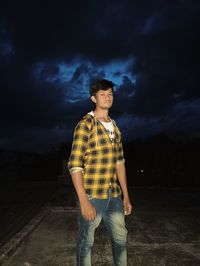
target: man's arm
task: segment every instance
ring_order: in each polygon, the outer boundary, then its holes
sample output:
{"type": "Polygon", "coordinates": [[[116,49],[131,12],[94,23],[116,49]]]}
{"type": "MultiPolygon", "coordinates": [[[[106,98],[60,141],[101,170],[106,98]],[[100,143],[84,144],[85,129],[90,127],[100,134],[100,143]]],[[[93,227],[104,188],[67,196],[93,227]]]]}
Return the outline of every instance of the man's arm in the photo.
{"type": "Polygon", "coordinates": [[[88,199],[87,195],[85,191],[83,183],[83,179],[82,172],[80,171],[76,172],[71,174],[73,184],[77,193],[79,199],[80,205],[80,207],[82,215],[85,219],[90,221],[95,219],[96,217],[96,210],[94,206],[92,205],[88,199]]]}
{"type": "Polygon", "coordinates": [[[127,215],[131,214],[132,208],[131,201],[130,203],[129,195],[127,187],[126,171],[125,164],[124,162],[120,162],[118,163],[117,164],[117,177],[119,181],[122,191],[123,195],[123,199],[124,211],[125,215],[127,215]]]}
{"type": "Polygon", "coordinates": [[[72,181],[76,191],[79,199],[81,212],[83,216],[86,220],[93,220],[96,216],[96,211],[92,204],[89,201],[86,193],[84,188],[83,177],[83,162],[87,145],[89,132],[90,131],[85,124],[80,122],[76,127],[75,129],[72,146],[70,157],[68,163],[68,168],[71,175],[72,181]]]}

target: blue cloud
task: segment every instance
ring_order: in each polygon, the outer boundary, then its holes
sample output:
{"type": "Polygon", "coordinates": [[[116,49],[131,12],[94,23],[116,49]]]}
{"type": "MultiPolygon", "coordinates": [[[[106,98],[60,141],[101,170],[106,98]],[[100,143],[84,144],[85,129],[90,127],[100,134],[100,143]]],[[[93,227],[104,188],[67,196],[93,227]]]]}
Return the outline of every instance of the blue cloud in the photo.
{"type": "Polygon", "coordinates": [[[128,77],[135,84],[135,78],[130,70],[133,64],[133,60],[128,59],[124,60],[111,61],[105,64],[97,64],[89,61],[83,60],[78,61],[77,59],[68,63],[51,62],[44,62],[35,64],[33,72],[33,76],[36,81],[36,83],[41,81],[43,82],[55,84],[62,87],[65,92],[65,98],[66,102],[75,102],[87,99],[89,98],[89,93],[88,91],[91,80],[98,78],[105,78],[113,81],[116,86],[116,90],[120,89],[124,81],[124,76],[128,77]]]}

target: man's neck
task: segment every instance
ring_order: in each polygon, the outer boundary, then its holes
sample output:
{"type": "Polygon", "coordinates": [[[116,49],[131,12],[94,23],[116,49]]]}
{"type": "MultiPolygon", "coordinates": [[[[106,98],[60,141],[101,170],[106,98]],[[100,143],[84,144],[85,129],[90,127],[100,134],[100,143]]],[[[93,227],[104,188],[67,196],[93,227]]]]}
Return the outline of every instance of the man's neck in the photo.
{"type": "Polygon", "coordinates": [[[95,109],[94,112],[95,117],[99,120],[103,122],[110,122],[111,120],[108,114],[108,110],[105,110],[95,109]]]}

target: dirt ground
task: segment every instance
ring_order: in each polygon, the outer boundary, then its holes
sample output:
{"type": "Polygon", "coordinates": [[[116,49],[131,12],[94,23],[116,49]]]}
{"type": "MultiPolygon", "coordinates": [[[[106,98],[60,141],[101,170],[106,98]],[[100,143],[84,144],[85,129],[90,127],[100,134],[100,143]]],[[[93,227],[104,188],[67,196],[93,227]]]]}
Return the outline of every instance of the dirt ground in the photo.
{"type": "MultiPolygon", "coordinates": [[[[126,222],[129,233],[128,236],[128,265],[139,266],[200,266],[200,195],[199,191],[173,190],[162,189],[158,190],[151,189],[133,188],[131,191],[132,199],[135,207],[132,215],[126,218],[126,222]]],[[[77,221],[76,223],[77,212],[76,207],[62,206],[54,206],[57,204],[50,204],[44,211],[44,216],[32,232],[26,236],[16,250],[4,260],[2,266],[62,266],[67,265],[71,266],[75,265],[76,241],[77,221]]],[[[111,246],[103,224],[97,229],[95,237],[95,243],[92,252],[92,265],[103,266],[108,266],[113,265],[112,260],[111,246]]]]}

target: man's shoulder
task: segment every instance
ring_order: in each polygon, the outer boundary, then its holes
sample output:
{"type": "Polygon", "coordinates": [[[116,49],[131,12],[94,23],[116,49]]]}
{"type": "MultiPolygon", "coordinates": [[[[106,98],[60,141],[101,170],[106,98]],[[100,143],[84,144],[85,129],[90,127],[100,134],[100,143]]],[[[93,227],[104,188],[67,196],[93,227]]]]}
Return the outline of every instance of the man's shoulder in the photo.
{"type": "Polygon", "coordinates": [[[87,113],[87,114],[83,116],[81,120],[78,122],[77,126],[87,127],[88,129],[92,129],[91,128],[94,124],[94,118],[91,114],[87,113]]]}

